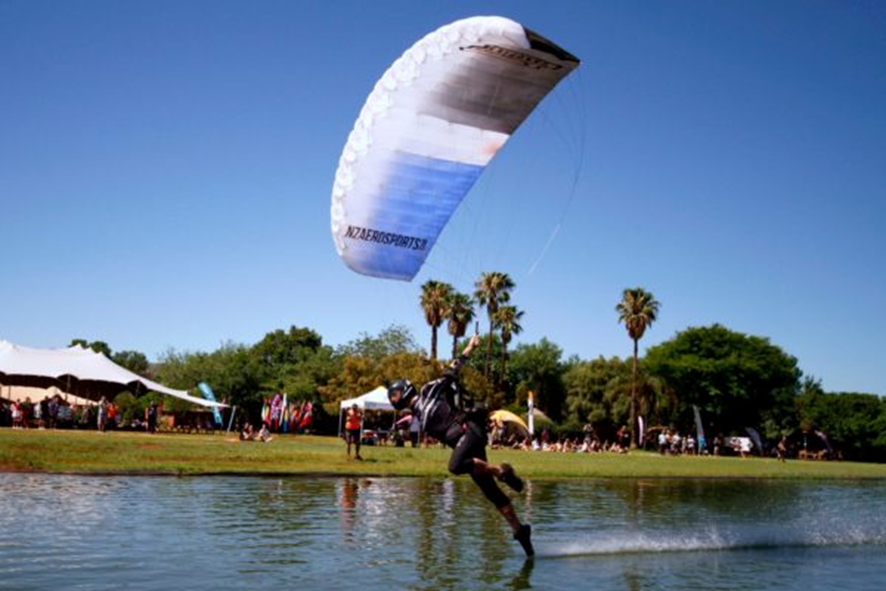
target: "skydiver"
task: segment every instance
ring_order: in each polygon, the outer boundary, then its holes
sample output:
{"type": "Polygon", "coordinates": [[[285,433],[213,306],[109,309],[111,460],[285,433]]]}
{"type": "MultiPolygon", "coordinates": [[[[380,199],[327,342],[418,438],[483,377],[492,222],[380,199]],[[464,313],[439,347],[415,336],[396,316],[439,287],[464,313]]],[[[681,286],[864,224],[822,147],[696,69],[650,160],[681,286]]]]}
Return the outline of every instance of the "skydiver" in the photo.
{"type": "Polygon", "coordinates": [[[533,557],[534,551],[531,541],[531,526],[521,522],[509,499],[494,481],[498,480],[520,493],[525,485],[509,463],[497,465],[488,462],[485,449],[487,440],[487,412],[485,408],[473,406],[458,383],[458,375],[471,353],[481,341],[475,333],[461,355],[450,364],[443,376],[424,385],[419,392],[408,379],[399,379],[388,387],[388,397],[392,405],[399,410],[409,408],[421,423],[422,430],[453,449],[447,469],[454,475],[469,474],[489,501],[493,503],[511,527],[514,539],[518,541],[528,557],[533,557]]]}

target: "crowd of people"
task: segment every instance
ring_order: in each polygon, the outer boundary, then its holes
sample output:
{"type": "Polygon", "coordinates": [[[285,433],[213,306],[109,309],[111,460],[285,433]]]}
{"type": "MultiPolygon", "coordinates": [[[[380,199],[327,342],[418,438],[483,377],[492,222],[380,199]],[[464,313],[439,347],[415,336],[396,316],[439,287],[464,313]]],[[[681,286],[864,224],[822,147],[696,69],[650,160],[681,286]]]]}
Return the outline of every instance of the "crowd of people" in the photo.
{"type": "Polygon", "coordinates": [[[98,428],[98,418],[93,406],[67,403],[64,399],[57,395],[45,397],[41,400],[34,402],[28,397],[23,400],[0,400],[0,426],[7,426],[16,429],[45,428],[55,429],[86,428],[98,428]]]}
{"type": "Polygon", "coordinates": [[[530,436],[521,430],[510,430],[504,427],[493,429],[490,433],[490,447],[518,449],[530,451],[573,453],[626,453],[629,448],[629,436],[624,428],[618,430],[612,439],[603,439],[597,436],[588,424],[580,435],[568,436],[554,436],[548,428],[543,428],[538,435],[530,436]]]}
{"type": "Polygon", "coordinates": [[[269,424],[266,422],[262,422],[262,424],[258,431],[256,431],[251,423],[246,422],[240,432],[240,436],[239,437],[241,441],[252,441],[264,443],[270,443],[273,439],[271,433],[269,424]]]}
{"type": "Polygon", "coordinates": [[[156,403],[150,402],[145,410],[145,418],[138,416],[125,424],[118,405],[103,396],[96,404],[70,404],[60,394],[46,396],[35,402],[28,397],[21,400],[12,400],[0,399],[0,427],[11,427],[15,429],[94,429],[101,432],[118,429],[130,429],[145,430],[152,433],[157,430],[160,408],[156,403]]]}
{"type": "Polygon", "coordinates": [[[697,452],[697,439],[690,434],[682,436],[678,430],[662,429],[657,436],[657,449],[663,455],[695,455],[697,452]]]}

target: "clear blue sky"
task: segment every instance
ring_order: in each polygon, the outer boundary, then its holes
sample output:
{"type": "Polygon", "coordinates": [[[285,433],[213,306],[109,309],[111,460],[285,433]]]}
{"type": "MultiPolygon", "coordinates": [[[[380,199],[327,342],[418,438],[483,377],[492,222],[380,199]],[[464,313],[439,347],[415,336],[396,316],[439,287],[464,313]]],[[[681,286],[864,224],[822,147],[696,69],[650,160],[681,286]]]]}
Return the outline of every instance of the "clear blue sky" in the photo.
{"type": "Polygon", "coordinates": [[[507,271],[518,283],[513,302],[526,312],[517,344],[549,338],[570,356],[630,356],[631,345],[613,310],[624,287],[642,286],[661,301],[660,318],[640,344],[645,349],[689,327],[720,323],[733,330],[764,337],[797,358],[804,373],[820,379],[826,390],[886,393],[886,316],[880,306],[886,290],[886,3],[826,1],[505,2],[83,1],[0,0],[0,338],[37,347],[65,347],[73,337],[106,341],[115,350],[136,349],[155,359],[165,351],[213,351],[224,342],[253,343],[270,331],[295,325],[313,329],[334,346],[397,324],[408,326],[425,347],[429,339],[417,301],[422,282],[441,278],[468,292],[481,270],[507,271]],[[426,267],[412,283],[372,279],[350,272],[336,255],[329,231],[330,187],[341,149],[368,92],[390,63],[421,36],[453,20],[474,15],[505,15],[556,41],[583,60],[582,68],[553,93],[499,155],[451,223],[426,267]]]}

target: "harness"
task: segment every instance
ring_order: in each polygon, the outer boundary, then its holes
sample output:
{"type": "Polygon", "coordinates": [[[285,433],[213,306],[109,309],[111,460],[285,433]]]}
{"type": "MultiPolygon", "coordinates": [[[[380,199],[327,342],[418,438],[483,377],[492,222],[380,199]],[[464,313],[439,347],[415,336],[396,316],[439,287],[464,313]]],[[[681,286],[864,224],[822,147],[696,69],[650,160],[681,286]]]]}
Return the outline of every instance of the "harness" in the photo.
{"type": "Polygon", "coordinates": [[[447,398],[447,390],[453,390],[455,386],[454,381],[445,376],[424,385],[421,390],[416,405],[420,418],[421,432],[427,432],[428,422],[436,412],[440,406],[447,398]]]}
{"type": "Polygon", "coordinates": [[[445,402],[454,415],[454,422],[463,426],[468,419],[474,416],[477,410],[470,394],[462,388],[454,374],[451,372],[426,384],[422,388],[415,406],[420,414],[420,424],[423,432],[427,432],[428,423],[441,405],[445,402]]]}

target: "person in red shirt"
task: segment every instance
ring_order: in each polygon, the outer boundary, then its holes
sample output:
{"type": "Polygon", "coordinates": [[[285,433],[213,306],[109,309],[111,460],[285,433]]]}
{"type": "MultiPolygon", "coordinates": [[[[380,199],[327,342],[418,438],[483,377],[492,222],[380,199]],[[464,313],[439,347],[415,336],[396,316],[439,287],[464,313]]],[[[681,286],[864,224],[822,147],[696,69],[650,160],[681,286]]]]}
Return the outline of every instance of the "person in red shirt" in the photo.
{"type": "Polygon", "coordinates": [[[350,459],[352,442],[355,446],[355,459],[362,460],[360,453],[361,436],[363,415],[357,404],[353,404],[347,411],[345,427],[347,448],[347,454],[350,459]]]}

